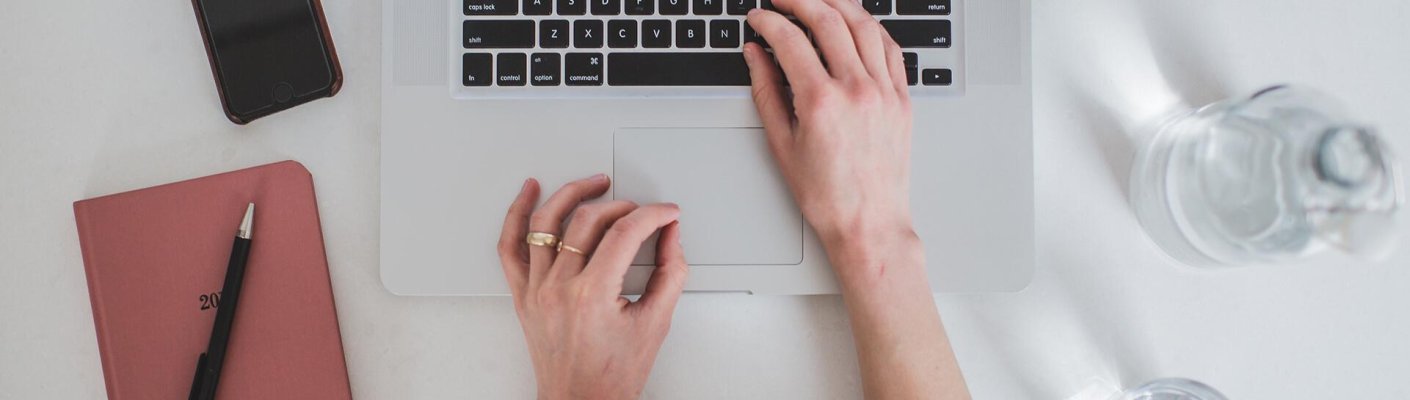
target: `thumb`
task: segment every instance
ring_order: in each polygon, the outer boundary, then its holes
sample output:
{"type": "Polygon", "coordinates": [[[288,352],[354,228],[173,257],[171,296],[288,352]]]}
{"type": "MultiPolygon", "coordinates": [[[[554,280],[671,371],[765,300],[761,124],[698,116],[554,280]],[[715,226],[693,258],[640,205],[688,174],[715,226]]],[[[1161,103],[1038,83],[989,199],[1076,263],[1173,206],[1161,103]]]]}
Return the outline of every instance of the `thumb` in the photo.
{"type": "Polygon", "coordinates": [[[656,266],[641,297],[631,305],[655,320],[668,323],[680,298],[688,272],[688,265],[684,258],[683,249],[680,243],[680,233],[679,222],[673,222],[662,229],[657,245],[656,266]]]}

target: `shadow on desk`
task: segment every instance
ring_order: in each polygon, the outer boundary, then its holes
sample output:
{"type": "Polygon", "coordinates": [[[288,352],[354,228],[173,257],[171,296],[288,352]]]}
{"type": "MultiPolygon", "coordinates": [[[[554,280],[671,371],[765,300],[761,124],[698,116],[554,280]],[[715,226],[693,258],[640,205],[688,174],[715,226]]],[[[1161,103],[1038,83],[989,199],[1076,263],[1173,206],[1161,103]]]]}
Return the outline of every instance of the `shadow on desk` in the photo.
{"type": "MultiPolygon", "coordinates": [[[[1036,15],[1077,15],[1081,17],[1035,19],[1035,90],[1044,91],[1035,107],[1052,107],[1039,115],[1061,117],[1051,121],[1037,120],[1037,136],[1056,128],[1044,124],[1069,124],[1068,128],[1085,130],[1087,142],[1075,144],[1096,149],[1114,189],[1099,205],[1127,205],[1130,169],[1140,139],[1133,133],[1176,110],[1228,98],[1231,86],[1219,72],[1227,70],[1219,56],[1223,38],[1210,38],[1183,22],[1205,17],[1206,8],[1178,2],[1129,2],[1092,0],[1074,14],[1070,4],[1036,3],[1034,8],[1061,8],[1062,12],[1037,10],[1036,15]]],[[[1025,398],[1103,399],[1124,388],[1136,386],[1164,371],[1157,364],[1149,327],[1140,323],[1151,316],[1118,299],[1140,296],[1140,288],[1118,284],[1134,280],[1127,276],[1148,271],[1123,264],[1101,253],[1101,246],[1072,246],[1081,239],[1039,237],[1039,264],[1031,291],[1009,299],[969,298],[980,341],[991,341],[984,356],[1015,374],[1016,391],[1025,398]],[[1029,306],[1052,311],[1021,321],[994,319],[1010,313],[985,311],[1029,306]],[[1024,302],[1043,301],[1042,308],[1024,302]],[[1064,242],[1044,245],[1045,240],[1064,242]],[[1075,267],[1105,265],[1101,268],[1075,267]]],[[[1122,225],[1105,228],[1137,234],[1141,231],[1133,215],[1122,225]]]]}
{"type": "MultiPolygon", "coordinates": [[[[1061,85],[1055,93],[1072,93],[1065,103],[1073,109],[1078,128],[1086,131],[1094,146],[1101,151],[1113,181],[1124,196],[1129,194],[1129,171],[1142,135],[1150,133],[1160,119],[1176,111],[1221,100],[1232,96],[1230,86],[1219,71],[1227,70],[1219,57],[1222,38],[1209,38],[1183,21],[1200,18],[1189,11],[1204,12],[1206,8],[1167,2],[1135,2],[1128,5],[1136,9],[1112,11],[1110,31],[1121,33],[1078,39],[1086,44],[1060,50],[1084,53],[1081,57],[1052,57],[1053,59],[1082,60],[1081,65],[1057,65],[1055,82],[1061,85]]],[[[1081,28],[1065,30],[1082,32],[1081,28]]]]}

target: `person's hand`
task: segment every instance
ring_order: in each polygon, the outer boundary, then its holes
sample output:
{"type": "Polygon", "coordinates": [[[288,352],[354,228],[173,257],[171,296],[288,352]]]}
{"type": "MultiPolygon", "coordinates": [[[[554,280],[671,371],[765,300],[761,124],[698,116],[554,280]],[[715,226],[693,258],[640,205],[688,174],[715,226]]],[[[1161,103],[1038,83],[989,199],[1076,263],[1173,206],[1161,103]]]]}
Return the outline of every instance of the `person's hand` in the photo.
{"type": "Polygon", "coordinates": [[[757,44],[749,43],[744,51],[751,73],[753,95],[772,152],[806,219],[816,230],[834,268],[847,305],[867,398],[967,399],[969,395],[931,296],[922,247],[911,222],[909,199],[911,116],[907,82],[901,50],[875,19],[853,0],[772,0],[777,10],[795,15],[811,30],[827,64],[825,68],[807,37],[799,28],[777,12],[751,9],[747,22],[774,48],[778,64],[757,44]],[[782,86],[785,75],[792,92],[782,86]]]}
{"type": "Polygon", "coordinates": [[[610,185],[607,176],[599,175],[566,184],[535,211],[540,189],[536,180],[528,179],[507,213],[498,250],[534,365],[540,398],[633,399],[639,397],[669,326],[688,271],[679,239],[678,208],[670,203],[640,206],[624,200],[582,205],[582,201],[603,195],[610,185]],[[643,295],[635,303],[621,296],[624,276],[643,242],[660,229],[656,267],[643,295]],[[526,236],[531,232],[550,233],[566,244],[561,251],[548,247],[527,245],[526,236]],[[560,228],[571,213],[566,230],[560,228]]]}
{"type": "Polygon", "coordinates": [[[773,47],[778,63],[757,43],[748,43],[743,51],[751,72],[753,96],[768,139],[769,146],[801,210],[825,244],[869,237],[885,239],[912,234],[909,201],[909,169],[912,117],[901,50],[878,22],[854,0],[773,0],[778,10],[794,15],[810,28],[827,64],[825,68],[805,33],[779,13],[755,8],[748,16],[748,23],[773,47]],[[785,73],[792,92],[783,86],[785,73]]]}

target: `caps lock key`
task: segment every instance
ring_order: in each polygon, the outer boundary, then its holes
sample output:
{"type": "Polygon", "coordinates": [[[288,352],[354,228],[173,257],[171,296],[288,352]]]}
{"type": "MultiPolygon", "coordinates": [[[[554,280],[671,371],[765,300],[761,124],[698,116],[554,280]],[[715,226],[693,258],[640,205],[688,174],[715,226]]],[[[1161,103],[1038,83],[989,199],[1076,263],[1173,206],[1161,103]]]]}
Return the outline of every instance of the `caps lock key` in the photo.
{"type": "Polygon", "coordinates": [[[518,12],[518,0],[463,0],[464,7],[463,11],[466,16],[487,15],[516,15],[518,12]]]}

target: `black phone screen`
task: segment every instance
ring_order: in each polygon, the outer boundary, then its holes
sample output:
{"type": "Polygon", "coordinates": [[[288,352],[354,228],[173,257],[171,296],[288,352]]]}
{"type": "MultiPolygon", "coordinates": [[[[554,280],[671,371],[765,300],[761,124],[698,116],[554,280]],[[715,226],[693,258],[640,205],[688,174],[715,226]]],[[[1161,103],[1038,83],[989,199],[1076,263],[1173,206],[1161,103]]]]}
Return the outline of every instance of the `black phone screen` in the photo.
{"type": "Polygon", "coordinates": [[[238,114],[248,114],[315,94],[325,95],[334,82],[334,67],[330,62],[313,0],[198,0],[208,33],[209,46],[229,111],[238,114]]]}

